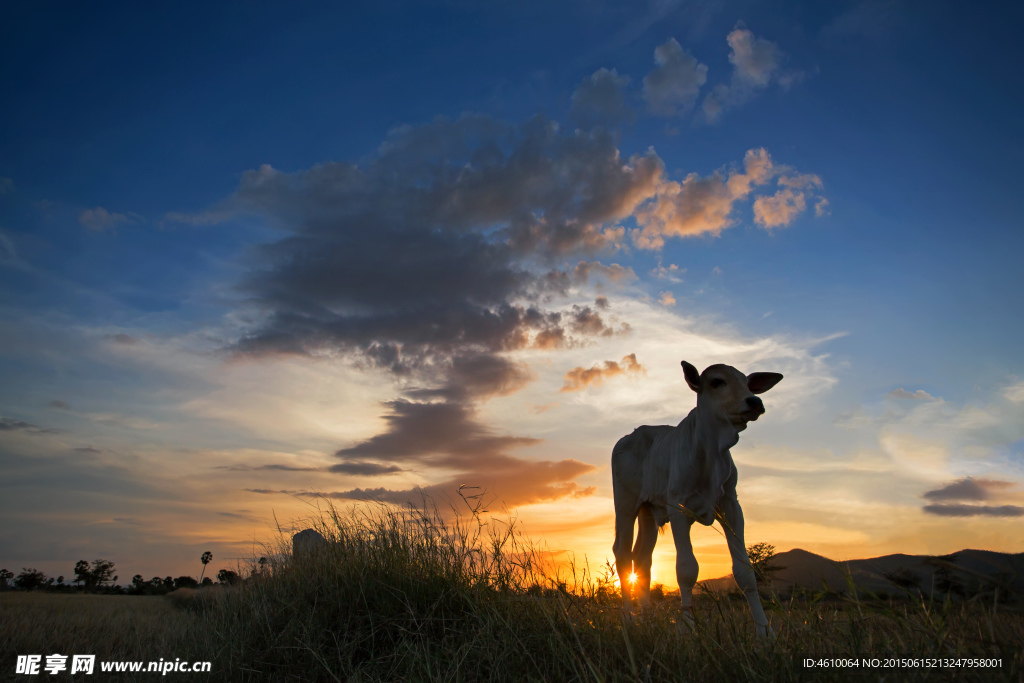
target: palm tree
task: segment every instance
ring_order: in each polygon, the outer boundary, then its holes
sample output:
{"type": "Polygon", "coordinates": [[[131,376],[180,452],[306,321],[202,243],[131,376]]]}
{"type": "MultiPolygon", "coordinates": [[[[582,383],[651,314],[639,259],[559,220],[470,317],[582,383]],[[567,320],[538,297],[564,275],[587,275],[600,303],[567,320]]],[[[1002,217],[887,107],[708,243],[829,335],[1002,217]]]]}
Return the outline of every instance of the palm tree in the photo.
{"type": "Polygon", "coordinates": [[[211,562],[213,557],[212,552],[207,551],[202,554],[201,559],[203,566],[202,572],[199,583],[201,584],[203,575],[205,574],[205,568],[207,564],[211,562]]]}

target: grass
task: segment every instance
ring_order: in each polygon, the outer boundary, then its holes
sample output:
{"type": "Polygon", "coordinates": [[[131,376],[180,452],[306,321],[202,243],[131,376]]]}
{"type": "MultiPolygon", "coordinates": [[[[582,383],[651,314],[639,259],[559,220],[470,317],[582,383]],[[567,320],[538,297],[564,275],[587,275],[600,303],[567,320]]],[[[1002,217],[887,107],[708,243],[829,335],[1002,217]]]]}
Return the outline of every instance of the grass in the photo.
{"type": "Polygon", "coordinates": [[[203,648],[203,624],[200,615],[177,607],[165,598],[85,594],[27,593],[9,591],[0,593],[0,680],[14,680],[16,655],[95,654],[97,661],[123,660],[146,661],[182,657],[182,653],[203,648]]]}
{"type": "Polygon", "coordinates": [[[692,633],[680,632],[676,602],[668,598],[627,619],[605,574],[594,577],[585,566],[556,571],[510,524],[483,524],[477,514],[443,518],[434,510],[414,512],[366,506],[347,515],[329,507],[312,522],[332,542],[312,557],[292,562],[283,535],[280,547],[267,549],[270,562],[244,583],[229,589],[203,589],[184,599],[184,610],[158,598],[81,596],[1,595],[0,607],[5,636],[0,636],[3,662],[13,662],[13,653],[93,653],[115,659],[153,660],[159,657],[214,661],[213,672],[195,680],[338,681],[519,681],[707,681],[958,680],[1019,681],[1024,680],[1024,615],[1011,607],[973,602],[951,602],[808,599],[784,601],[769,595],[765,605],[778,637],[770,643],[757,643],[746,602],[724,595],[704,595],[695,600],[696,626],[692,633]],[[804,669],[802,658],[855,655],[1002,658],[1000,669],[928,670],[804,669]]]}

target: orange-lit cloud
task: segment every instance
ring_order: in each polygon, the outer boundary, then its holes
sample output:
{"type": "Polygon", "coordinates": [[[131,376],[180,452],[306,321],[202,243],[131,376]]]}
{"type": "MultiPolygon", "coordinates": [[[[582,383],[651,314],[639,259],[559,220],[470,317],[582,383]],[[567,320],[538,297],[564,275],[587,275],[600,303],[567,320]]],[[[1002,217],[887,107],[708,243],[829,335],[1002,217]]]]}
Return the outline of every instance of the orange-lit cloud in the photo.
{"type": "Polygon", "coordinates": [[[643,366],[637,361],[635,353],[622,357],[620,362],[606,361],[601,365],[596,365],[590,368],[577,367],[565,373],[564,378],[565,385],[559,391],[564,392],[579,391],[592,386],[598,386],[602,384],[608,379],[615,376],[628,373],[645,373],[643,366]]]}
{"type": "Polygon", "coordinates": [[[659,249],[664,246],[664,238],[717,234],[734,223],[733,213],[737,203],[750,197],[757,188],[763,187],[777,177],[780,188],[774,194],[757,197],[754,202],[754,216],[757,223],[767,228],[787,225],[806,210],[807,203],[821,188],[820,178],[811,174],[799,174],[789,167],[776,165],[765,149],[750,149],[744,157],[743,169],[720,170],[704,178],[693,172],[681,182],[667,181],[659,182],[655,196],[637,209],[636,220],[641,227],[631,231],[630,236],[635,246],[642,249],[659,249]]]}

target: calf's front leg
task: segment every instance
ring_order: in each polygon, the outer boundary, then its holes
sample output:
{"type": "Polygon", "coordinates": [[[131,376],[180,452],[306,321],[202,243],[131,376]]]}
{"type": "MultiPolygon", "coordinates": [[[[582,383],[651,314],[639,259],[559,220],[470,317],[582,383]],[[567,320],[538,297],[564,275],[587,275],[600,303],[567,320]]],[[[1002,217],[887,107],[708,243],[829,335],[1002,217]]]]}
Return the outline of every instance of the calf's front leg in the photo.
{"type": "Polygon", "coordinates": [[[759,639],[774,638],[775,634],[764,612],[757,587],[757,581],[747,553],[744,538],[744,521],[742,511],[734,492],[725,496],[718,506],[719,520],[723,527],[726,536],[731,557],[734,578],[747,600],[754,620],[756,633],[759,639]]]}

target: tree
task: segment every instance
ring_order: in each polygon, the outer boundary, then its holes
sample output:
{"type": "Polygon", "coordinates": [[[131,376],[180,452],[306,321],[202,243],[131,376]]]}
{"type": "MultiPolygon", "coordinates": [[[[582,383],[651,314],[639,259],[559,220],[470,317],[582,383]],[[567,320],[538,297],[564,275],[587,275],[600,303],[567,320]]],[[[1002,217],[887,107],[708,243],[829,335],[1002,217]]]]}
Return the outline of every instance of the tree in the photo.
{"type": "Polygon", "coordinates": [[[937,557],[938,562],[933,562],[937,567],[935,570],[935,575],[937,579],[935,582],[935,588],[949,595],[955,595],[965,596],[965,589],[961,582],[956,579],[953,572],[957,557],[953,554],[937,557]]]}
{"type": "Polygon", "coordinates": [[[141,574],[137,574],[132,577],[132,584],[136,589],[141,589],[145,583],[145,581],[141,574]]]}
{"type": "Polygon", "coordinates": [[[894,585],[906,591],[915,590],[919,589],[921,581],[921,577],[911,570],[905,567],[901,567],[893,571],[884,573],[883,576],[894,585]]]}
{"type": "Polygon", "coordinates": [[[88,585],[91,579],[91,574],[89,562],[82,559],[75,564],[74,569],[76,580],[80,585],[88,585]]]}
{"type": "Polygon", "coordinates": [[[204,577],[199,585],[204,586],[212,586],[214,583],[210,577],[204,577]]]}
{"type": "Polygon", "coordinates": [[[59,585],[63,585],[64,583],[65,577],[62,575],[57,577],[57,584],[59,585]]]}
{"type": "Polygon", "coordinates": [[[226,569],[222,569],[218,571],[217,578],[220,583],[225,584],[233,585],[239,582],[239,576],[236,572],[226,569]]]}
{"type": "Polygon", "coordinates": [[[208,565],[212,560],[213,556],[212,552],[207,551],[202,554],[201,560],[203,567],[202,573],[200,579],[200,583],[202,583],[202,579],[205,574],[206,565],[208,565]]]}
{"type": "Polygon", "coordinates": [[[30,590],[47,584],[48,579],[44,573],[33,568],[23,568],[23,570],[14,580],[14,587],[24,590],[30,590]]]}
{"type": "Polygon", "coordinates": [[[770,563],[775,556],[775,546],[765,542],[760,542],[747,547],[748,557],[751,567],[754,571],[757,583],[762,585],[770,583],[774,574],[786,568],[770,563]]]}
{"type": "Polygon", "coordinates": [[[7,581],[13,578],[14,574],[5,568],[0,570],[0,584],[3,588],[7,588],[7,581]]]}
{"type": "Polygon", "coordinates": [[[181,576],[174,580],[173,584],[174,588],[197,588],[199,584],[192,576],[181,576]]]}
{"type": "Polygon", "coordinates": [[[112,581],[116,581],[117,577],[114,575],[115,565],[112,561],[98,559],[93,561],[90,571],[90,576],[91,580],[90,585],[95,586],[101,586],[107,582],[112,581]]]}

